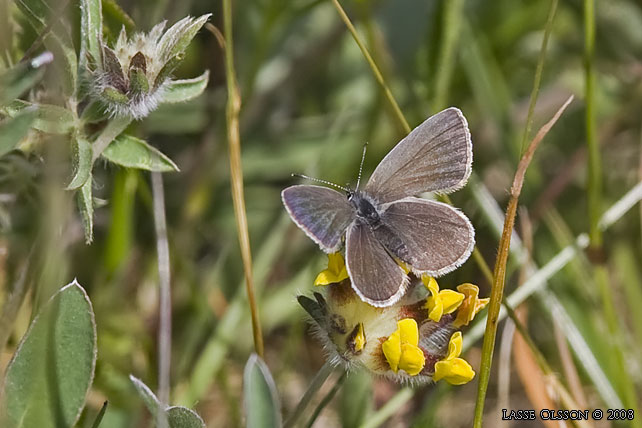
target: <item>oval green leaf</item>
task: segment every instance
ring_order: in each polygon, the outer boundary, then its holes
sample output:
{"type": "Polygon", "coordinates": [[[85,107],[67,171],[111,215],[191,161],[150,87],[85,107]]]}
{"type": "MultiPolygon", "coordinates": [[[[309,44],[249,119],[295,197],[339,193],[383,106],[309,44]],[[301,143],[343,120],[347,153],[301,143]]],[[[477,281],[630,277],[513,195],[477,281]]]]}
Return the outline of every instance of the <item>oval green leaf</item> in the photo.
{"type": "Polygon", "coordinates": [[[8,419],[5,426],[18,428],[37,427],[42,428],[66,426],[71,428],[76,422],[84,406],[86,396],[93,380],[96,358],[96,329],[91,302],[82,287],[74,280],[55,294],[43,308],[33,321],[8,366],[3,391],[8,419]]]}
{"type": "Polygon", "coordinates": [[[178,406],[166,408],[166,412],[170,428],[205,428],[205,424],[201,417],[195,412],[185,407],[178,406]]]}
{"type": "Polygon", "coordinates": [[[206,71],[198,77],[192,79],[188,79],[171,81],[163,91],[160,103],[177,103],[190,100],[202,94],[207,85],[209,77],[209,71],[206,71]]]}
{"type": "Polygon", "coordinates": [[[7,119],[0,124],[0,157],[14,149],[20,141],[27,133],[36,117],[35,111],[26,110],[12,118],[7,119]]]}
{"type": "Polygon", "coordinates": [[[280,407],[277,391],[274,381],[266,364],[256,354],[252,354],[248,360],[244,370],[243,390],[244,404],[244,409],[246,416],[246,426],[249,428],[274,428],[282,426],[280,407]]]}
{"type": "Polygon", "coordinates": [[[129,135],[121,134],[103,151],[102,156],[109,161],[118,165],[126,167],[160,172],[175,171],[179,170],[175,163],[171,159],[155,148],[151,146],[145,141],[129,135]]]}
{"type": "Polygon", "coordinates": [[[36,118],[33,123],[33,128],[43,132],[54,134],[68,134],[75,126],[75,120],[72,112],[60,106],[45,104],[30,103],[26,101],[16,100],[6,107],[7,114],[11,117],[15,117],[26,109],[33,109],[36,113],[36,118]]]}

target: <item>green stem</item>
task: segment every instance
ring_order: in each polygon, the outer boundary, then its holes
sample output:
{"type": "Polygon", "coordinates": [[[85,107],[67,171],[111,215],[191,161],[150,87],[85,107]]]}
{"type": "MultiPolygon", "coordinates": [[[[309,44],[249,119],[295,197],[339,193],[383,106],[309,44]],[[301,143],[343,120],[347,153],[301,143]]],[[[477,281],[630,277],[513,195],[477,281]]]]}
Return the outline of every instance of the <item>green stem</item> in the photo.
{"type": "Polygon", "coordinates": [[[347,376],[347,371],[344,371],[333,387],[323,398],[319,404],[315,409],[306,426],[307,428],[311,428],[321,412],[334,397],[343,384],[347,376]]]}
{"type": "Polygon", "coordinates": [[[112,141],[122,133],[127,127],[131,123],[132,119],[127,117],[120,118],[115,118],[109,121],[108,123],[101,133],[92,144],[92,164],[96,161],[112,141]]]}
{"type": "Polygon", "coordinates": [[[338,0],[332,0],[334,5],[345,24],[369,65],[377,81],[380,85],[386,98],[390,104],[397,119],[406,133],[410,132],[411,128],[390,90],[386,84],[382,74],[372,57],[365,46],[360,39],[357,31],[344,10],[338,0]]]}
{"type": "Polygon", "coordinates": [[[602,177],[600,152],[596,134],[594,89],[595,85],[595,77],[593,65],[595,38],[595,31],[594,0],[584,0],[585,53],[585,68],[586,138],[588,150],[588,206],[590,247],[596,251],[602,246],[602,235],[598,226],[601,210],[602,177]]]}
{"type": "Polygon", "coordinates": [[[445,0],[443,7],[443,21],[442,25],[443,31],[441,39],[442,43],[440,51],[437,71],[437,75],[435,81],[435,90],[434,111],[437,112],[442,110],[447,107],[449,89],[454,67],[454,62],[460,28],[462,19],[463,7],[463,0],[445,0]]]}
{"type": "Polygon", "coordinates": [[[321,387],[332,372],[334,368],[330,361],[326,361],[326,362],[317,373],[315,377],[294,410],[292,414],[285,422],[283,428],[290,428],[294,426],[299,417],[300,417],[307,406],[316,393],[321,387]]]}
{"type": "Polygon", "coordinates": [[[239,116],[241,105],[241,99],[237,85],[234,64],[232,7],[231,0],[223,0],[223,12],[225,47],[226,78],[228,95],[226,113],[232,195],[245,278],[246,289],[251,315],[254,344],[256,352],[262,359],[264,355],[264,347],[257,302],[255,296],[251,253],[247,217],[245,205],[240,144],[239,116]]]}
{"type": "Polygon", "coordinates": [[[488,308],[488,315],[482,348],[478,388],[473,426],[477,428],[481,428],[485,401],[491,369],[500,310],[505,285],[506,267],[509,253],[511,237],[515,219],[519,198],[523,184],[526,171],[539,144],[559,118],[565,109],[571,102],[573,97],[570,97],[557,112],[552,119],[542,127],[528,147],[519,163],[512,185],[501,238],[493,276],[494,278],[488,308]]]}
{"type": "Polygon", "coordinates": [[[558,0],[552,0],[547,20],[538,58],[535,74],[533,86],[530,98],[525,130],[521,144],[520,154],[523,154],[525,148],[529,138],[532,126],[534,110],[538,97],[544,63],[545,62],[547,47],[551,32],[553,22],[558,4],[558,0]]]}

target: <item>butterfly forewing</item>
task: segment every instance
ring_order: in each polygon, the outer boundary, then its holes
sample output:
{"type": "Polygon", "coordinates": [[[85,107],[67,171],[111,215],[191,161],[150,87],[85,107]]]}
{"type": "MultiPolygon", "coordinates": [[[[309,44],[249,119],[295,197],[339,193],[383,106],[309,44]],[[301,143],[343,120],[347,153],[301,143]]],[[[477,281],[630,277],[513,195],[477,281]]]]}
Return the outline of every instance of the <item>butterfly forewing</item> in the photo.
{"type": "Polygon", "coordinates": [[[346,196],[334,190],[324,187],[309,185],[295,185],[282,190],[282,200],[288,212],[297,225],[327,253],[338,251],[342,243],[342,237],[348,227],[355,217],[354,210],[349,203],[346,196]]]}
{"type": "Polygon", "coordinates": [[[352,282],[352,286],[363,301],[379,307],[392,305],[403,295],[409,278],[377,239],[369,226],[357,220],[348,229],[346,241],[346,264],[348,273],[352,282]]]}
{"type": "Polygon", "coordinates": [[[425,273],[432,276],[440,276],[455,269],[467,259],[472,251],[474,244],[474,230],[470,222],[461,212],[450,206],[442,203],[412,197],[408,197],[385,205],[381,214],[381,220],[384,225],[382,232],[374,231],[375,237],[386,246],[391,240],[389,230],[398,241],[403,243],[403,248],[388,248],[393,252],[397,252],[396,256],[410,265],[415,273],[425,273]]]}
{"type": "Polygon", "coordinates": [[[365,187],[365,191],[380,203],[390,202],[408,196],[414,196],[424,192],[435,191],[445,193],[456,190],[465,184],[470,174],[472,162],[472,146],[467,123],[459,109],[453,107],[445,110],[429,118],[412,131],[392,149],[376,168],[365,187]]]}

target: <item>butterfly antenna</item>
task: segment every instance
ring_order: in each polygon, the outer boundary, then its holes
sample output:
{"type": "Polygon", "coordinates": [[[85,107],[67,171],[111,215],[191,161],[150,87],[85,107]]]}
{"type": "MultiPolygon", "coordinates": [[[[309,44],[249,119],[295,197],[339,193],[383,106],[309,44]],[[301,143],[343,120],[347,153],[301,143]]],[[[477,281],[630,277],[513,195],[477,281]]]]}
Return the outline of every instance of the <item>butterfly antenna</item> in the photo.
{"type": "Polygon", "coordinates": [[[346,192],[350,192],[350,190],[346,187],[344,187],[332,182],[316,178],[311,177],[301,174],[293,173],[292,175],[293,177],[297,177],[309,180],[327,185],[338,189],[346,192]]]}
{"type": "Polygon", "coordinates": [[[366,142],[364,145],[362,155],[362,157],[359,169],[358,178],[357,182],[356,189],[359,189],[359,186],[362,174],[362,170],[365,159],[366,152],[368,143],[366,142]]]}

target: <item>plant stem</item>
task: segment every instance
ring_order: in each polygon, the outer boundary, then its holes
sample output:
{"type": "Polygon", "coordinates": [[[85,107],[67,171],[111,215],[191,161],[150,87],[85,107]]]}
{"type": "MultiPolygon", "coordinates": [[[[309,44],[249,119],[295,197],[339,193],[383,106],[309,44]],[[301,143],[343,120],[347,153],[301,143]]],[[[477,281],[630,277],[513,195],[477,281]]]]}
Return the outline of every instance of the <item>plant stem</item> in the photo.
{"type": "Polygon", "coordinates": [[[386,98],[392,107],[396,117],[406,133],[410,132],[411,128],[404,116],[399,106],[393,96],[390,90],[386,84],[382,74],[365,46],[360,39],[357,31],[344,10],[338,0],[332,0],[334,5],[343,21],[353,37],[369,65],[377,81],[380,85],[386,98]]]}
{"type": "Polygon", "coordinates": [[[519,197],[523,184],[526,171],[539,144],[555,123],[572,100],[572,95],[556,113],[553,118],[542,127],[528,147],[519,163],[512,185],[501,238],[499,244],[499,248],[495,266],[488,310],[488,315],[482,348],[482,354],[480,366],[478,389],[473,427],[481,428],[486,394],[489,380],[500,309],[502,301],[505,282],[506,267],[519,197]]]}
{"type": "Polygon", "coordinates": [[[285,422],[283,426],[285,428],[290,428],[294,426],[299,417],[300,417],[307,406],[316,393],[321,387],[332,372],[334,368],[330,361],[326,361],[326,363],[320,368],[312,382],[297,405],[290,417],[285,422]]]}
{"type": "Polygon", "coordinates": [[[526,125],[521,144],[520,154],[523,154],[527,142],[529,138],[532,126],[533,116],[535,107],[538,97],[542,74],[545,60],[548,42],[552,28],[553,21],[555,16],[558,3],[558,0],[552,0],[547,20],[538,58],[532,91],[530,96],[529,107],[527,116],[526,125]]]}
{"type": "Polygon", "coordinates": [[[584,0],[585,53],[585,68],[586,138],[588,150],[588,206],[590,247],[598,252],[602,244],[602,235],[598,223],[601,211],[602,172],[599,145],[596,132],[594,90],[595,76],[593,68],[593,63],[595,39],[595,29],[594,0],[584,0]]]}
{"type": "MultiPolygon", "coordinates": [[[[171,351],[171,298],[169,248],[168,244],[163,183],[161,172],[151,172],[155,230],[156,232],[157,243],[159,282],[159,303],[158,358],[159,362],[158,387],[158,397],[163,406],[169,404],[171,351]]],[[[165,418],[159,417],[157,422],[161,425],[166,422],[165,418]]]]}
{"type": "Polygon", "coordinates": [[[92,157],[92,164],[96,161],[111,142],[123,132],[131,122],[132,118],[114,118],[108,122],[108,123],[101,133],[92,144],[92,148],[93,152],[92,157]]]}
{"type": "Polygon", "coordinates": [[[334,397],[343,384],[347,376],[347,371],[344,371],[336,382],[332,389],[325,395],[319,404],[315,409],[306,426],[307,428],[311,428],[321,412],[334,397]]]}
{"type": "Polygon", "coordinates": [[[436,113],[447,107],[449,89],[454,67],[454,62],[461,22],[461,18],[463,11],[463,0],[448,0],[443,3],[443,21],[442,25],[443,31],[441,39],[442,40],[438,63],[437,74],[435,81],[435,90],[434,109],[436,113]]]}
{"type": "Polygon", "coordinates": [[[226,110],[227,130],[230,161],[230,167],[232,195],[245,278],[246,288],[251,315],[255,351],[262,359],[264,355],[264,347],[258,308],[255,296],[254,289],[251,252],[247,219],[244,197],[243,179],[240,146],[239,116],[241,105],[241,100],[237,85],[234,65],[232,7],[231,0],[223,0],[223,13],[225,44],[225,55],[226,77],[228,96],[226,110]]]}

